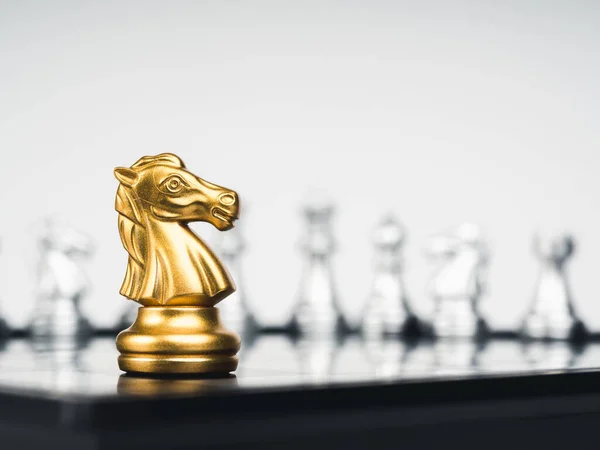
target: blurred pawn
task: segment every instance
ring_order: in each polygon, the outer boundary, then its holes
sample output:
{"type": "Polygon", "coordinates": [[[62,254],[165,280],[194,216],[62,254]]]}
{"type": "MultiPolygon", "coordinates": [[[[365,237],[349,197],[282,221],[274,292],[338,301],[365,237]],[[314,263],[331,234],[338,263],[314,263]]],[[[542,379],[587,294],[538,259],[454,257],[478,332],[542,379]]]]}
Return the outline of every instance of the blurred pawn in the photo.
{"type": "Polygon", "coordinates": [[[229,269],[236,286],[236,291],[227,297],[226,301],[219,303],[218,308],[222,319],[228,328],[232,329],[242,336],[246,336],[255,332],[257,327],[254,316],[250,311],[248,306],[242,271],[242,256],[246,247],[244,239],[240,231],[239,226],[225,233],[220,234],[221,239],[217,248],[225,266],[229,269]]]}
{"type": "Polygon", "coordinates": [[[486,329],[485,323],[479,312],[479,304],[483,291],[483,281],[484,271],[487,266],[489,255],[481,230],[477,225],[466,223],[456,228],[449,233],[438,235],[431,239],[427,251],[428,255],[438,261],[438,267],[434,272],[429,283],[429,290],[433,298],[435,305],[434,315],[432,323],[434,335],[441,337],[476,337],[486,329]]]}
{"type": "Polygon", "coordinates": [[[534,339],[563,339],[576,338],[585,331],[583,324],[576,314],[573,304],[572,297],[567,280],[565,268],[567,261],[571,259],[575,249],[574,239],[568,235],[561,235],[543,238],[536,234],[533,243],[533,249],[541,265],[540,272],[531,306],[524,319],[521,330],[524,337],[534,339]]]}
{"type": "Polygon", "coordinates": [[[37,295],[33,318],[30,326],[32,334],[36,337],[81,337],[87,335],[90,331],[89,324],[80,311],[80,303],[89,290],[90,283],[83,269],[83,262],[91,257],[93,250],[92,242],[89,237],[67,226],[59,225],[54,222],[47,221],[41,238],[39,242],[40,260],[39,265],[37,295]]]}
{"type": "Polygon", "coordinates": [[[393,216],[388,216],[377,226],[373,238],[373,242],[375,246],[375,272],[371,294],[363,313],[361,330],[364,336],[371,337],[398,334],[413,334],[416,330],[416,319],[409,306],[402,274],[403,269],[401,252],[406,236],[405,228],[393,216]]]}
{"type": "Polygon", "coordinates": [[[347,331],[348,327],[339,307],[333,276],[332,259],[335,249],[335,244],[331,227],[331,223],[334,209],[331,203],[319,198],[309,203],[304,210],[307,228],[306,234],[301,244],[301,248],[304,254],[305,262],[298,300],[292,319],[292,328],[304,335],[318,338],[339,335],[347,331]]]}

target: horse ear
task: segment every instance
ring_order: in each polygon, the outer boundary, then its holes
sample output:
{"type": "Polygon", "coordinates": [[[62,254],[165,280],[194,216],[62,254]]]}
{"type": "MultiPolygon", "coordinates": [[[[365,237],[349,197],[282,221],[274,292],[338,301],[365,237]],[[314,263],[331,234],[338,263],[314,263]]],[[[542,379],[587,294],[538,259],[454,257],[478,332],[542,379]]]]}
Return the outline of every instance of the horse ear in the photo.
{"type": "Polygon", "coordinates": [[[132,187],[138,180],[138,175],[135,171],[128,168],[120,167],[114,168],[114,174],[117,179],[123,184],[127,186],[132,187]]]}

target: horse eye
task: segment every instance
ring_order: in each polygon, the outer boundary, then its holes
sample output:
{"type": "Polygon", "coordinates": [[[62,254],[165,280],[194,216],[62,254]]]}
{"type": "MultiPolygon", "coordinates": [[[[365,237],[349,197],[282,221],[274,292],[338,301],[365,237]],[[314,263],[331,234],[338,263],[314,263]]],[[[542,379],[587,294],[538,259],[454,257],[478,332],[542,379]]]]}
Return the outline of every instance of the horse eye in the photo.
{"type": "Polygon", "coordinates": [[[176,176],[171,176],[164,181],[163,184],[168,191],[172,193],[176,193],[180,192],[183,188],[184,187],[184,183],[182,179],[180,177],[176,176]]]}

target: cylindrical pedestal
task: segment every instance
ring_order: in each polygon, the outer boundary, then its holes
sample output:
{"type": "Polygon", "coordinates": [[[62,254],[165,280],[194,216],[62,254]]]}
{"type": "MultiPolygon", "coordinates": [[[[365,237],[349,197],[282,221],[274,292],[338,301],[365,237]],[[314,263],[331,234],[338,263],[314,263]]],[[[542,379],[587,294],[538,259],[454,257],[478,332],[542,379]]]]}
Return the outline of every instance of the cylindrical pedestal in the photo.
{"type": "Polygon", "coordinates": [[[226,373],[236,370],[239,360],[236,355],[240,348],[240,339],[235,333],[225,330],[222,326],[217,308],[213,307],[140,307],[134,324],[116,337],[117,348],[121,354],[118,360],[121,371],[154,374],[181,374],[226,373]]]}

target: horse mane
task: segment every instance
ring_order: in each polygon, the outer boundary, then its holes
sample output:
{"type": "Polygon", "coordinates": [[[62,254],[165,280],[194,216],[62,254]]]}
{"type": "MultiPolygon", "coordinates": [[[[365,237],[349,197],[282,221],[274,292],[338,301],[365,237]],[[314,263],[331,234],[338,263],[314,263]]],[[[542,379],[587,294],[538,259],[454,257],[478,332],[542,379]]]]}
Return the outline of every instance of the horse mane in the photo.
{"type": "MultiPolygon", "coordinates": [[[[125,297],[138,301],[142,285],[139,281],[144,279],[147,253],[147,245],[144,215],[144,210],[141,206],[141,201],[132,187],[120,183],[116,193],[115,209],[119,213],[118,222],[118,228],[122,243],[129,255],[126,274],[120,292],[125,297]]],[[[129,168],[140,174],[143,170],[156,165],[164,165],[179,168],[185,168],[183,162],[175,155],[166,153],[153,156],[146,156],[141,158],[129,168]]]]}

